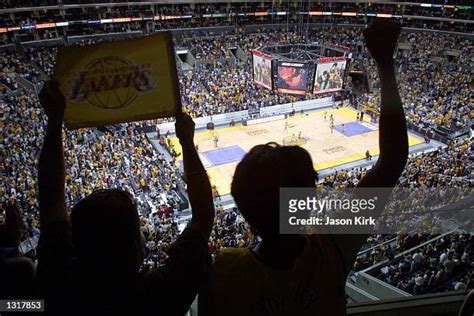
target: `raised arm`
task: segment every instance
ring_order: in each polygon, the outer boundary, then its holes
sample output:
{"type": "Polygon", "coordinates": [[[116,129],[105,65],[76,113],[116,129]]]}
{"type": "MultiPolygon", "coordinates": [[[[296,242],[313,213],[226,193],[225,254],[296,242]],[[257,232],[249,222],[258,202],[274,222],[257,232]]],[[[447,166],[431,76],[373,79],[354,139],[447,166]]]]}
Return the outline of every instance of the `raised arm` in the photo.
{"type": "MultiPolygon", "coordinates": [[[[408,155],[408,137],[405,117],[396,81],[393,57],[394,52],[400,32],[400,25],[386,20],[375,20],[363,33],[368,50],[376,62],[381,83],[381,105],[379,125],[379,143],[380,153],[377,162],[358,184],[357,188],[394,188],[405,166],[408,155]]],[[[347,272],[349,272],[361,247],[366,240],[367,234],[359,235],[335,235],[334,238],[344,258],[347,272]]],[[[379,217],[385,206],[388,196],[389,189],[386,194],[378,199],[375,211],[369,214],[375,218],[379,217]]],[[[359,190],[360,197],[364,197],[365,191],[359,190]]]]}
{"type": "Polygon", "coordinates": [[[393,56],[394,52],[400,32],[400,25],[386,20],[374,20],[376,21],[363,32],[367,47],[372,57],[375,59],[381,84],[381,106],[379,124],[379,144],[380,152],[379,157],[376,163],[358,185],[358,187],[394,187],[398,180],[405,166],[408,155],[408,140],[406,122],[396,80],[393,56]]]}
{"type": "Polygon", "coordinates": [[[188,187],[188,193],[192,209],[192,221],[170,248],[168,252],[169,257],[165,264],[150,273],[146,286],[147,290],[146,309],[154,312],[159,299],[160,311],[165,315],[182,315],[186,313],[196,296],[198,290],[206,279],[211,265],[211,257],[208,246],[208,242],[214,219],[214,208],[211,187],[208,177],[196,151],[194,144],[194,123],[188,115],[178,112],[176,123],[176,132],[182,146],[184,169],[188,187]]]}
{"type": "Polygon", "coordinates": [[[187,114],[181,113],[177,116],[176,125],[176,133],[182,147],[183,159],[185,176],[187,181],[187,188],[192,210],[192,219],[190,225],[193,229],[200,232],[207,241],[211,232],[214,219],[214,207],[211,187],[209,179],[196,150],[194,143],[194,135],[195,125],[192,119],[187,114]]]}
{"type": "Polygon", "coordinates": [[[62,123],[64,118],[65,106],[65,100],[64,96],[60,90],[57,82],[51,81],[45,83],[39,96],[40,100],[48,119],[45,137],[39,160],[38,180],[39,186],[40,221],[42,226],[49,223],[68,220],[68,216],[66,211],[65,194],[65,174],[62,132],[62,123]]]}

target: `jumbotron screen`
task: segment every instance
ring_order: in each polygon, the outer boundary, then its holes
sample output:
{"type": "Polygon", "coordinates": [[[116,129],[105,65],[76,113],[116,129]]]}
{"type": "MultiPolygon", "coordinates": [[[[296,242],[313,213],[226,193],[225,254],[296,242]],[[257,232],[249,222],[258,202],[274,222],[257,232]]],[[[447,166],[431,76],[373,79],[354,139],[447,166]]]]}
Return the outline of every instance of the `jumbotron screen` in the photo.
{"type": "Polygon", "coordinates": [[[253,55],[253,77],[255,83],[264,87],[271,90],[272,88],[272,73],[271,62],[272,64],[271,58],[272,59],[270,55],[263,53],[257,50],[252,51],[253,55]]]}
{"type": "Polygon", "coordinates": [[[316,72],[314,78],[314,84],[313,93],[317,94],[337,91],[342,89],[344,80],[344,75],[347,61],[345,57],[336,57],[332,58],[320,58],[316,68],[316,72]]]}
{"type": "Polygon", "coordinates": [[[282,93],[302,95],[306,94],[308,75],[308,69],[305,64],[301,63],[295,63],[281,62],[278,66],[277,76],[276,91],[282,93]]]}

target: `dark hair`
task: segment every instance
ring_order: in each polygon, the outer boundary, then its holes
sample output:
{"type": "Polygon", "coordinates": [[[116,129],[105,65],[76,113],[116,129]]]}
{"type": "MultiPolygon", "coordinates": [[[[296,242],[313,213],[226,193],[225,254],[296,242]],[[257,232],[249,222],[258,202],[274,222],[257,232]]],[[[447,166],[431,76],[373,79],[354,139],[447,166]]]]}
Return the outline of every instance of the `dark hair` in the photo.
{"type": "Polygon", "coordinates": [[[111,273],[119,272],[125,275],[138,272],[144,256],[144,247],[140,229],[139,217],[136,205],[131,195],[123,190],[113,189],[109,190],[99,190],[94,192],[75,205],[71,212],[72,241],[75,248],[80,268],[89,272],[100,271],[105,264],[111,273]]]}
{"type": "Polygon", "coordinates": [[[267,143],[269,144],[255,146],[248,152],[237,166],[232,182],[231,193],[240,211],[253,229],[264,238],[272,238],[278,236],[279,232],[279,192],[281,187],[314,187],[317,179],[317,174],[313,167],[312,159],[306,150],[298,146],[281,146],[275,143],[267,143]]]}

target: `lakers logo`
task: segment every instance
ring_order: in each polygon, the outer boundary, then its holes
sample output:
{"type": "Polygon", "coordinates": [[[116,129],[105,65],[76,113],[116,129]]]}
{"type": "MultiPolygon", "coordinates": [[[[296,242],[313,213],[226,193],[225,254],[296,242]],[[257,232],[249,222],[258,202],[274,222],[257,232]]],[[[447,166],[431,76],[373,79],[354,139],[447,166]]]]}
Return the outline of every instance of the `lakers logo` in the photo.
{"type": "Polygon", "coordinates": [[[91,105],[101,108],[108,109],[113,109],[124,108],[130,105],[140,94],[148,91],[156,87],[156,83],[153,77],[150,64],[133,64],[125,58],[114,56],[108,56],[93,60],[82,70],[73,74],[70,84],[70,88],[67,94],[67,99],[75,101],[85,101],[91,105]]]}

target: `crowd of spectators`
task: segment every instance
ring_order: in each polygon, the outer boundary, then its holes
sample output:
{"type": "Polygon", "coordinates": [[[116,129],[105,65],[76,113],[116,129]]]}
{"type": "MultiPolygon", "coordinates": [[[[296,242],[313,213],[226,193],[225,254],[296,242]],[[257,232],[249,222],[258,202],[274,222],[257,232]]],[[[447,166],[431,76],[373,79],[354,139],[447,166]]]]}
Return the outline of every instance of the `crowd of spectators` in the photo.
{"type": "Polygon", "coordinates": [[[234,111],[239,111],[253,108],[257,108],[286,103],[295,102],[298,98],[287,95],[278,95],[266,89],[257,87],[253,83],[253,76],[246,68],[240,65],[210,65],[201,71],[200,78],[203,86],[207,88],[208,93],[216,106],[210,109],[216,114],[234,111]]]}
{"type": "Polygon", "coordinates": [[[372,272],[378,278],[411,294],[415,295],[452,290],[465,290],[469,282],[469,276],[474,265],[474,237],[469,234],[454,233],[441,237],[412,251],[403,254],[395,259],[389,261],[388,264],[372,272]]]}
{"type": "MultiPolygon", "coordinates": [[[[407,231],[415,231],[420,229],[425,233],[440,233],[442,222],[437,222],[438,219],[431,211],[444,205],[442,199],[436,201],[435,196],[443,196],[448,188],[451,190],[458,189],[456,194],[449,192],[449,197],[460,199],[464,197],[466,192],[473,187],[472,176],[474,143],[472,139],[467,138],[453,143],[446,147],[437,149],[431,152],[414,155],[408,158],[408,162],[399,180],[398,185],[388,207],[392,211],[383,214],[380,220],[383,224],[378,229],[387,232],[402,228],[407,231]],[[409,196],[405,196],[408,192],[409,196]]],[[[320,187],[340,189],[355,187],[367,172],[367,168],[355,168],[348,170],[340,170],[331,175],[324,178],[320,183],[320,187]]]]}
{"type": "MultiPolygon", "coordinates": [[[[198,38],[196,32],[176,36],[175,43],[180,47],[188,47],[198,60],[211,61],[206,65],[199,67],[191,74],[181,74],[182,90],[186,90],[184,103],[185,107],[194,117],[297,101],[295,97],[279,95],[251,83],[253,77],[250,59],[247,64],[221,63],[215,61],[233,55],[229,47],[240,47],[249,56],[252,49],[264,46],[283,44],[316,42],[323,43],[336,43],[349,48],[354,52],[353,57],[354,69],[366,72],[373,93],[363,94],[357,99],[357,104],[367,108],[377,109],[380,99],[378,91],[379,84],[375,65],[365,52],[355,52],[359,36],[357,29],[335,29],[327,27],[302,32],[295,30],[268,30],[264,28],[249,33],[237,28],[236,32],[218,33],[210,33],[198,38]]],[[[469,125],[474,115],[469,103],[472,96],[471,88],[472,80],[470,72],[471,62],[474,47],[470,41],[460,37],[427,33],[404,33],[400,41],[404,47],[398,51],[398,72],[401,95],[406,107],[408,123],[419,128],[428,129],[435,127],[443,127],[453,130],[461,130],[469,125]],[[458,56],[447,62],[443,55],[445,51],[454,49],[459,52],[458,56]]],[[[23,58],[19,59],[13,54],[8,54],[2,58],[3,70],[1,78],[2,84],[12,90],[17,86],[13,72],[20,72],[22,76],[34,82],[38,82],[38,75],[33,67],[23,67],[23,58]]],[[[47,75],[51,74],[57,48],[35,48],[28,51],[27,56],[44,70],[47,75]]],[[[306,99],[315,98],[307,92],[306,99]]]]}
{"type": "MultiPolygon", "coordinates": [[[[110,188],[119,187],[128,190],[136,199],[142,219],[156,224],[156,228],[163,229],[163,224],[171,223],[182,201],[177,192],[178,183],[181,179],[178,174],[177,167],[152,148],[144,134],[136,132],[132,127],[113,133],[89,129],[68,131],[65,141],[65,159],[67,171],[66,186],[66,195],[69,208],[94,190],[106,187],[110,188]]],[[[38,222],[37,181],[37,172],[36,167],[45,125],[44,115],[38,105],[37,97],[30,93],[22,93],[16,96],[11,96],[0,101],[3,113],[0,137],[2,141],[2,170],[3,178],[0,193],[3,198],[14,199],[25,214],[24,219],[29,237],[38,235],[38,222]]],[[[160,239],[160,235],[148,233],[147,236],[160,239]]]]}
{"type": "MultiPolygon", "coordinates": [[[[430,129],[434,127],[443,127],[453,130],[460,130],[471,125],[474,116],[470,102],[473,96],[472,91],[471,57],[474,52],[474,46],[471,41],[446,35],[419,33],[407,33],[403,41],[411,48],[398,56],[400,92],[404,104],[408,122],[414,126],[425,129],[430,129]],[[443,51],[454,50],[460,54],[450,62],[443,59],[443,51]]],[[[377,108],[380,101],[379,92],[361,96],[358,103],[365,105],[371,108],[377,108]]],[[[379,86],[375,67],[368,58],[367,63],[367,75],[375,88],[379,86]]]]}
{"type": "Polygon", "coordinates": [[[361,254],[357,257],[352,270],[354,273],[365,269],[371,267],[375,264],[383,262],[386,260],[392,260],[395,255],[417,246],[423,242],[430,239],[432,235],[423,234],[418,231],[408,233],[402,229],[397,235],[391,234],[370,235],[367,239],[367,241],[364,246],[367,249],[361,249],[361,254]]]}
{"type": "MultiPolygon", "coordinates": [[[[312,3],[302,6],[295,6],[284,3],[255,4],[251,3],[233,3],[229,6],[225,4],[197,4],[191,7],[187,4],[161,5],[148,5],[138,4],[129,6],[99,7],[71,8],[66,6],[63,12],[56,10],[41,10],[30,12],[17,12],[13,17],[7,16],[7,24],[11,20],[18,23],[25,19],[34,22],[50,22],[58,19],[75,20],[102,19],[130,16],[135,17],[148,17],[156,15],[184,15],[189,17],[190,22],[196,22],[193,20],[213,20],[214,24],[218,23],[223,24],[229,21],[221,16],[211,16],[211,14],[229,14],[234,23],[243,20],[248,20],[249,16],[243,16],[238,13],[271,12],[283,11],[288,14],[282,15],[251,16],[254,21],[259,21],[296,19],[299,12],[310,11],[354,12],[359,13],[376,12],[388,14],[433,17],[442,17],[458,19],[467,19],[470,13],[468,8],[461,10],[455,8],[425,7],[410,3],[405,5],[383,4],[338,3],[327,1],[328,2],[312,3]]],[[[7,8],[34,6],[58,5],[57,1],[4,1],[0,7],[7,8]]],[[[364,16],[336,16],[313,16],[313,18],[326,19],[332,19],[338,21],[349,20],[364,23],[364,16]]],[[[73,4],[92,3],[99,1],[80,1],[74,0],[73,4]]],[[[71,4],[66,1],[63,5],[71,4]]],[[[441,4],[451,4],[444,2],[441,4]]]]}
{"type": "MultiPolygon", "coordinates": [[[[59,38],[64,35],[68,36],[98,34],[104,34],[112,32],[128,32],[139,30],[147,33],[165,29],[209,27],[214,26],[232,26],[244,27],[248,25],[273,24],[294,25],[303,20],[313,23],[324,23],[329,25],[352,24],[364,25],[370,23],[371,17],[365,17],[366,13],[375,13],[394,14],[398,16],[409,15],[411,18],[399,19],[404,27],[454,31],[468,33],[472,33],[472,24],[462,22],[471,19],[473,11],[466,7],[462,9],[452,7],[443,9],[436,7],[427,8],[414,4],[403,5],[344,3],[326,2],[322,3],[312,3],[302,8],[283,4],[272,3],[262,7],[252,3],[234,3],[230,6],[224,5],[197,4],[192,8],[185,4],[165,5],[146,5],[105,7],[65,8],[64,12],[57,9],[9,12],[1,14],[3,23],[0,27],[23,26],[45,23],[71,21],[82,21],[82,23],[73,23],[69,25],[55,28],[41,28],[37,29],[28,27],[14,32],[0,33],[0,43],[13,44],[17,41],[24,42],[26,41],[59,38]],[[351,16],[338,14],[330,15],[298,15],[305,11],[356,12],[363,15],[351,16]],[[139,21],[132,20],[126,23],[111,23],[99,24],[86,22],[125,17],[144,19],[139,21]],[[244,15],[248,12],[270,12],[266,16],[244,15]],[[439,21],[439,17],[456,19],[455,24],[448,21],[439,21]],[[270,14],[279,11],[288,13],[284,15],[270,14]],[[430,20],[425,17],[434,17],[438,19],[430,20]],[[148,24],[152,20],[152,27],[148,24]],[[419,16],[423,18],[413,18],[419,16]]],[[[22,7],[27,3],[41,5],[41,1],[10,1],[5,7],[22,7]]],[[[224,49],[224,55],[230,53],[224,49]]]]}
{"type": "Polygon", "coordinates": [[[225,41],[223,41],[218,38],[212,38],[208,39],[204,38],[189,38],[183,40],[183,44],[191,48],[191,51],[196,58],[202,60],[213,60],[223,58],[229,58],[233,56],[229,49],[225,45],[225,41]]]}
{"type": "MultiPolygon", "coordinates": [[[[433,213],[434,207],[429,207],[434,194],[426,194],[428,190],[435,190],[434,195],[439,196],[444,194],[445,189],[470,190],[473,186],[472,179],[474,142],[470,139],[466,139],[429,153],[424,153],[410,157],[395,191],[411,192],[412,196],[402,199],[393,197],[386,209],[391,211],[383,214],[379,221],[387,225],[380,229],[392,233],[392,235],[370,236],[365,246],[370,249],[359,256],[354,264],[353,272],[364,270],[378,263],[386,262],[391,263],[397,255],[427,241],[441,232],[443,223],[433,213]],[[395,241],[387,242],[393,235],[399,229],[401,229],[395,241]]],[[[393,274],[399,275],[400,271],[392,273],[387,280],[385,274],[381,279],[411,293],[418,294],[443,290],[454,290],[454,284],[460,282],[465,284],[467,273],[474,263],[471,244],[466,250],[467,261],[457,270],[458,274],[456,278],[447,280],[428,286],[421,291],[418,287],[413,289],[415,277],[422,272],[418,269],[412,273],[411,277],[400,283],[394,281],[393,274]]],[[[340,170],[322,180],[319,185],[322,188],[341,189],[355,187],[368,170],[367,168],[355,168],[348,170],[340,170]]],[[[437,256],[430,252],[424,254],[425,261],[431,261],[437,256]]],[[[425,279],[430,277],[422,275],[425,279]]],[[[458,223],[460,227],[462,223],[458,223]]]]}
{"type": "MultiPolygon", "coordinates": [[[[408,33],[402,39],[411,49],[407,51],[400,50],[398,71],[401,94],[406,108],[408,123],[423,128],[442,126],[456,130],[469,126],[473,114],[468,102],[472,96],[471,88],[470,62],[474,47],[470,41],[457,37],[436,34],[408,33]],[[460,49],[460,54],[454,61],[447,65],[440,61],[440,52],[444,49],[460,49]],[[453,88],[452,82],[457,82],[457,89],[453,88]]],[[[201,82],[206,89],[202,91],[200,83],[193,83],[199,87],[198,95],[193,98],[197,105],[189,104],[196,116],[270,105],[280,103],[295,102],[295,97],[279,96],[270,91],[257,87],[251,83],[253,77],[250,66],[222,64],[214,62],[199,68],[198,74],[190,75],[201,82]],[[221,109],[216,109],[218,103],[221,109]],[[245,83],[245,89],[241,88],[245,83]]],[[[323,28],[309,31],[305,36],[294,30],[271,31],[263,29],[255,32],[220,35],[213,37],[214,46],[205,44],[204,60],[226,57],[222,52],[222,48],[228,43],[240,47],[249,55],[252,49],[267,45],[313,42],[328,43],[338,43],[354,50],[359,37],[358,33],[352,29],[340,29],[323,28]]],[[[371,59],[365,54],[354,54],[354,62],[358,64],[361,56],[365,61],[364,68],[375,89],[379,87],[376,68],[371,59]]],[[[379,95],[376,91],[371,94],[364,94],[358,102],[374,108],[379,104],[379,95]]],[[[309,93],[304,98],[310,99],[315,97],[309,93]]],[[[186,45],[186,38],[179,44],[186,45]]],[[[210,39],[205,39],[203,43],[209,43],[210,39]]]]}
{"type": "Polygon", "coordinates": [[[34,84],[39,83],[41,79],[40,75],[37,70],[33,67],[29,63],[22,55],[15,52],[10,52],[6,51],[1,53],[0,60],[0,92],[13,91],[17,90],[19,87],[17,81],[16,75],[19,75],[24,78],[28,80],[34,84]]]}
{"type": "MultiPolygon", "coordinates": [[[[115,134],[94,129],[69,131],[65,140],[65,158],[68,176],[66,180],[68,205],[72,205],[95,189],[119,187],[131,192],[137,201],[148,252],[145,269],[155,266],[166,258],[166,251],[179,234],[179,187],[181,179],[173,159],[167,159],[153,149],[143,133],[137,132],[130,123],[119,127],[115,134]]],[[[402,62],[399,74],[402,98],[407,106],[407,117],[410,122],[428,127],[435,124],[447,126],[457,125],[464,128],[472,117],[468,103],[472,95],[470,88],[472,80],[463,66],[453,66],[448,73],[432,60],[440,48],[463,47],[458,63],[468,62],[473,52],[471,43],[456,38],[413,33],[406,36],[413,48],[402,62]]],[[[0,135],[2,142],[2,173],[5,179],[0,188],[2,199],[14,198],[23,211],[23,218],[28,238],[39,235],[36,172],[37,160],[44,132],[45,118],[33,93],[23,92],[15,96],[9,96],[0,101],[0,106],[3,112],[0,135]]],[[[253,84],[249,65],[211,63],[200,70],[180,73],[180,84],[185,111],[196,117],[296,101],[295,97],[279,95],[253,84]]],[[[472,186],[473,145],[471,139],[439,150],[410,158],[399,183],[401,187],[413,187],[472,186]]],[[[358,39],[353,30],[332,32],[330,28],[308,33],[306,39],[295,32],[269,32],[234,35],[232,40],[248,53],[253,48],[281,43],[297,43],[307,40],[335,41],[353,49],[358,39]]],[[[216,221],[209,246],[214,253],[223,247],[241,247],[251,245],[255,238],[237,210],[224,210],[220,204],[216,208],[216,221]]],[[[19,54],[2,54],[1,82],[10,90],[18,89],[15,73],[34,83],[40,82],[40,74],[19,54]]],[[[358,259],[353,270],[357,271],[383,260],[392,260],[396,254],[418,245],[422,241],[412,242],[413,234],[408,234],[394,246],[385,245],[375,248],[364,257],[358,259]]],[[[355,169],[347,171],[342,170],[322,180],[321,186],[340,188],[356,186],[367,169],[355,169]]],[[[184,42],[194,46],[196,56],[204,59],[225,57],[225,42],[215,38],[205,41],[184,42]]],[[[28,51],[27,56],[50,75],[54,65],[55,49],[42,48],[28,51]]],[[[359,104],[378,103],[379,95],[376,93],[359,97],[359,104]]],[[[369,245],[378,245],[382,240],[372,236],[369,245]]],[[[412,291],[411,287],[403,285],[409,279],[404,278],[399,287],[412,291]]],[[[373,65],[365,68],[371,77],[375,71],[373,65]]],[[[431,277],[422,275],[427,283],[431,277]]],[[[430,251],[422,255],[427,259],[430,251]]],[[[315,97],[309,94],[305,98],[315,97]]]]}
{"type": "Polygon", "coordinates": [[[35,63],[44,71],[46,75],[51,76],[53,73],[55,62],[56,57],[58,49],[57,47],[52,47],[48,48],[42,47],[38,47],[40,48],[29,49],[27,52],[30,62],[35,63]]]}

